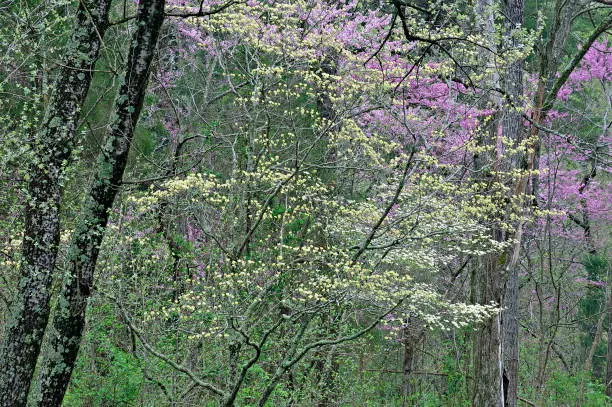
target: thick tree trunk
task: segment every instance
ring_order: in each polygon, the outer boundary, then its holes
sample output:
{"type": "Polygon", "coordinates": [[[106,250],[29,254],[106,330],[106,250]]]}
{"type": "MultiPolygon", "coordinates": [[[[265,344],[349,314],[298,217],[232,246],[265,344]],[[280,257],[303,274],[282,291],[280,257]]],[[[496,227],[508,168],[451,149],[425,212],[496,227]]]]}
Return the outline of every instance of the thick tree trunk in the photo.
{"type": "Polygon", "coordinates": [[[37,400],[38,405],[47,407],[60,406],[69,382],[79,348],[85,321],[86,304],[93,287],[94,271],[110,210],[119,187],[127,161],[134,130],[141,110],[147,86],[148,77],[164,15],[164,0],[140,0],[137,11],[136,28],[131,43],[125,75],[116,100],[115,114],[104,150],[99,157],[97,172],[86,198],[82,218],[78,224],[69,251],[69,267],[70,275],[64,281],[53,322],[53,329],[50,336],[50,349],[43,362],[40,372],[41,390],[37,400]]]}
{"type": "MultiPolygon", "coordinates": [[[[502,376],[502,349],[501,314],[484,322],[474,334],[473,355],[474,386],[472,396],[472,405],[480,407],[504,407],[502,376]]],[[[477,0],[474,6],[474,30],[486,36],[488,49],[480,49],[481,60],[486,61],[484,86],[494,90],[501,86],[499,74],[492,69],[497,48],[495,30],[494,0],[477,0]]],[[[474,167],[482,182],[491,185],[493,181],[493,169],[497,167],[497,155],[494,148],[497,144],[498,131],[502,101],[495,93],[491,92],[488,100],[484,100],[483,108],[491,108],[497,112],[483,129],[478,141],[479,145],[489,149],[474,155],[474,167]]],[[[504,288],[504,270],[500,267],[499,254],[490,254],[482,257],[476,266],[473,299],[480,304],[496,303],[501,305],[503,301],[504,288]]],[[[494,229],[490,232],[496,240],[504,240],[499,230],[494,229]]]]}
{"type": "Polygon", "coordinates": [[[107,27],[110,0],[81,2],[76,15],[76,20],[54,88],[54,91],[35,143],[36,159],[30,171],[29,195],[25,212],[25,224],[19,285],[17,295],[13,302],[10,319],[5,329],[4,341],[0,349],[0,406],[20,407],[25,405],[48,319],[50,310],[50,292],[57,255],[60,231],[61,178],[73,148],[79,114],[91,82],[93,69],[99,54],[102,38],[107,27]]]}
{"type": "MultiPolygon", "coordinates": [[[[479,328],[474,337],[473,365],[474,377],[474,388],[472,398],[472,405],[479,407],[503,407],[504,401],[502,371],[501,314],[487,321],[479,328]]],[[[503,291],[502,286],[502,280],[500,276],[497,256],[488,255],[478,267],[477,272],[478,287],[475,297],[477,303],[485,304],[493,301],[500,304],[503,291]]]]}
{"type": "Polygon", "coordinates": [[[605,393],[607,397],[612,397],[612,289],[609,272],[608,272],[607,295],[607,302],[608,326],[607,334],[608,338],[607,358],[606,375],[606,382],[605,393]]]}
{"type": "Polygon", "coordinates": [[[518,267],[516,266],[507,271],[508,273],[504,297],[503,326],[503,378],[505,398],[505,406],[510,407],[516,407],[518,402],[518,378],[519,356],[519,338],[518,293],[518,267]]]}
{"type": "MultiPolygon", "coordinates": [[[[510,266],[507,270],[506,283],[504,298],[504,310],[502,314],[503,367],[504,399],[506,407],[516,407],[518,402],[519,319],[518,312],[519,291],[518,274],[518,265],[513,261],[509,261],[510,266]]],[[[511,105],[504,113],[502,121],[502,135],[513,141],[514,146],[518,146],[523,137],[523,120],[519,111],[511,106],[521,107],[523,92],[523,60],[511,63],[506,69],[501,78],[502,86],[505,92],[505,97],[511,105]]],[[[524,0],[506,0],[504,6],[504,12],[506,24],[505,42],[510,49],[518,45],[512,34],[513,30],[524,25],[524,0]]],[[[511,162],[512,168],[520,168],[521,160],[519,156],[511,162]]]]}

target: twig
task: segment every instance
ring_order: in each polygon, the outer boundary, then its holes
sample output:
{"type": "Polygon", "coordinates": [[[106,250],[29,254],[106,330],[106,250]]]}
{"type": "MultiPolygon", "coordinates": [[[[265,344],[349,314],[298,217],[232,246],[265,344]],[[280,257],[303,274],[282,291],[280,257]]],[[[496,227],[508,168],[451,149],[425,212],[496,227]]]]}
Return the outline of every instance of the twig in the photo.
{"type": "Polygon", "coordinates": [[[116,299],[110,295],[105,294],[115,302],[124,318],[131,332],[133,332],[147,351],[156,357],[167,363],[175,369],[187,375],[193,382],[201,387],[206,389],[217,395],[226,397],[226,392],[211,384],[203,381],[193,372],[189,369],[183,366],[178,364],[163,354],[156,350],[149,344],[144,339],[141,332],[134,326],[124,309],[120,305],[116,299]]]}

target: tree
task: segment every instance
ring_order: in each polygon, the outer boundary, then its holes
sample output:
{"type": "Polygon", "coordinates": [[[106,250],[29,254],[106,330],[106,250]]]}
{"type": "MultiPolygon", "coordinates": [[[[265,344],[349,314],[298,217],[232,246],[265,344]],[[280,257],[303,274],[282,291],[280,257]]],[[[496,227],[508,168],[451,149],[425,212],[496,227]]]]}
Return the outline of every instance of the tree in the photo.
{"type": "Polygon", "coordinates": [[[136,26],[128,55],[124,77],[116,99],[114,115],[105,146],[100,154],[97,165],[98,171],[86,196],[83,206],[83,212],[75,230],[72,243],[68,249],[69,263],[69,272],[64,281],[53,320],[52,330],[50,334],[50,347],[44,355],[39,375],[40,391],[37,402],[41,406],[60,406],[67,388],[78,352],[85,323],[85,314],[88,300],[94,285],[94,273],[101,244],[115,197],[119,189],[127,161],[134,132],[142,107],[147,86],[150,69],[164,17],[165,0],[143,0],[138,3],[135,22],[136,26]]]}
{"type": "Polygon", "coordinates": [[[23,242],[21,252],[21,268],[17,294],[11,304],[12,309],[0,352],[0,404],[17,406],[25,406],[50,310],[50,293],[57,256],[60,231],[61,185],[62,175],[69,160],[75,141],[79,113],[91,82],[93,69],[102,45],[103,35],[107,28],[110,1],[82,2],[78,8],[70,40],[67,44],[61,69],[54,84],[54,90],[34,144],[35,158],[30,170],[23,242]]]}
{"type": "MultiPolygon", "coordinates": [[[[101,55],[74,126],[72,153],[57,181],[65,192],[57,210],[59,237],[47,293],[53,314],[40,348],[36,380],[28,379],[30,403],[40,405],[203,405],[450,405],[516,406],[519,399],[537,405],[604,405],[604,341],[608,324],[604,292],[609,240],[609,162],[610,60],[608,47],[609,7],[600,3],[475,0],[364,2],[355,0],[229,1],[143,0],[110,8],[106,33],[100,32],[101,55]]],[[[77,3],[32,1],[8,5],[0,19],[0,123],[8,129],[0,138],[0,243],[0,322],[8,319],[22,266],[18,246],[26,205],[26,183],[44,150],[27,147],[52,100],[49,83],[65,68],[61,59],[77,3]]]]}

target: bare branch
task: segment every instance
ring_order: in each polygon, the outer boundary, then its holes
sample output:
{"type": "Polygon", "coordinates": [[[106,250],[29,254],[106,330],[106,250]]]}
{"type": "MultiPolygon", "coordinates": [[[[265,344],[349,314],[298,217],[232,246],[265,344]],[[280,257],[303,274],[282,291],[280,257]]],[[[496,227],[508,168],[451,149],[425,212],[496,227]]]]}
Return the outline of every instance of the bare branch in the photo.
{"type": "Polygon", "coordinates": [[[119,308],[131,332],[133,332],[147,351],[168,364],[176,370],[186,374],[194,383],[203,388],[208,390],[217,395],[225,397],[227,396],[226,392],[209,383],[203,381],[192,371],[184,366],[178,364],[160,352],[155,349],[144,339],[142,334],[133,324],[125,311],[119,304],[115,298],[107,294],[116,304],[119,308]]]}

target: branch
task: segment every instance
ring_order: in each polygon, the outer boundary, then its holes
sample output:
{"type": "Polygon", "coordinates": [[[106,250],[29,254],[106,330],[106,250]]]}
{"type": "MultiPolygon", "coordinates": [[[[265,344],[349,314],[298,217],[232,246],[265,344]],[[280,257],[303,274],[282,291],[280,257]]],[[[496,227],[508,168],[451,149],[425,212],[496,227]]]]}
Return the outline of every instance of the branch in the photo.
{"type": "MultiPolygon", "coordinates": [[[[178,13],[168,12],[163,14],[167,17],[186,18],[199,17],[203,17],[213,15],[219,13],[223,11],[237,2],[235,0],[231,0],[216,9],[205,11],[203,9],[203,1],[201,1],[198,11],[194,12],[178,13]]],[[[136,18],[135,14],[134,16],[129,16],[113,22],[108,25],[113,26],[122,24],[132,20],[136,18]]]]}
{"type": "Polygon", "coordinates": [[[542,114],[539,116],[543,119],[552,107],[560,89],[566,82],[570,75],[580,63],[585,55],[599,36],[612,27],[612,14],[609,14],[600,25],[596,27],[580,50],[572,59],[568,65],[560,74],[548,95],[547,95],[542,107],[542,114]]]}
{"type": "MultiPolygon", "coordinates": [[[[433,372],[421,371],[411,371],[410,374],[413,375],[439,376],[443,377],[447,377],[451,375],[452,374],[446,373],[433,372]]],[[[378,373],[399,374],[405,374],[406,372],[402,370],[377,369],[365,369],[365,371],[378,373]]]]}
{"type": "Polygon", "coordinates": [[[175,13],[170,12],[165,14],[165,16],[170,17],[186,18],[195,17],[201,17],[213,15],[221,12],[228,8],[237,2],[234,0],[230,0],[221,6],[215,9],[206,11],[203,10],[203,5],[204,1],[202,0],[200,3],[199,8],[197,12],[175,13]]]}
{"type": "Polygon", "coordinates": [[[272,192],[267,198],[262,206],[256,221],[249,231],[247,233],[242,242],[238,247],[234,257],[239,257],[247,246],[252,236],[262,221],[266,211],[274,198],[279,194],[283,187],[296,177],[299,173],[309,155],[317,144],[326,133],[335,125],[331,124],[325,128],[321,133],[312,143],[307,149],[302,158],[298,162],[298,158],[296,155],[296,163],[293,172],[284,180],[278,183],[272,192]]]}
{"type": "Polygon", "coordinates": [[[395,192],[394,196],[387,206],[384,212],[381,216],[359,248],[357,252],[353,255],[352,260],[353,263],[356,262],[361,255],[366,250],[373,239],[376,233],[394,206],[397,202],[400,195],[404,187],[412,159],[415,153],[416,148],[413,148],[411,154],[400,179],[398,186],[395,192]]]}
{"type": "MultiPolygon", "coordinates": [[[[218,145],[215,145],[206,150],[200,153],[200,157],[197,162],[182,170],[178,171],[169,171],[165,174],[160,176],[148,178],[137,180],[121,180],[119,184],[122,185],[130,185],[151,184],[157,181],[168,180],[166,179],[174,178],[189,172],[198,166],[204,159],[207,153],[218,145]]],[[[193,140],[197,138],[202,138],[206,141],[206,137],[196,135],[188,137],[181,142],[177,148],[177,152],[186,142],[193,140]]],[[[179,157],[177,156],[175,159],[179,157]]]]}
{"type": "Polygon", "coordinates": [[[530,406],[537,407],[535,406],[537,405],[532,402],[526,399],[519,397],[518,398],[519,400],[526,404],[530,406]]]}
{"type": "Polygon", "coordinates": [[[148,352],[165,362],[177,370],[187,375],[193,382],[201,387],[206,389],[217,395],[225,397],[227,395],[223,390],[219,389],[213,385],[205,382],[198,378],[196,374],[189,369],[183,366],[178,364],[163,354],[156,350],[149,344],[144,339],[141,332],[134,326],[127,314],[119,304],[115,298],[107,294],[115,302],[122,314],[131,332],[133,332],[148,352]]]}
{"type": "Polygon", "coordinates": [[[411,33],[410,32],[406,23],[406,18],[403,10],[402,9],[403,4],[397,0],[391,0],[396,9],[397,13],[400,18],[405,38],[409,41],[414,41],[423,42],[428,44],[437,46],[442,52],[450,58],[453,62],[465,75],[472,88],[476,88],[470,76],[460,63],[455,58],[441,43],[443,41],[462,41],[470,43],[486,50],[493,54],[497,54],[495,51],[484,45],[473,42],[467,38],[453,37],[445,37],[434,39],[417,36],[411,33]]]}
{"type": "Polygon", "coordinates": [[[382,42],[378,48],[362,65],[366,66],[368,62],[378,55],[385,45],[391,36],[398,16],[397,10],[393,15],[391,25],[385,37],[382,42]]]}
{"type": "Polygon", "coordinates": [[[243,365],[240,375],[236,381],[232,390],[231,394],[229,394],[224,404],[231,407],[249,370],[260,358],[262,349],[270,335],[280,326],[284,319],[280,318],[271,328],[267,330],[258,344],[253,343],[250,339],[250,337],[239,328],[234,325],[233,319],[230,319],[231,327],[239,333],[244,339],[246,344],[252,347],[255,351],[255,353],[249,361],[243,365]]]}
{"type": "Polygon", "coordinates": [[[370,331],[386,316],[394,311],[403,303],[404,299],[401,299],[398,303],[377,318],[367,327],[351,335],[346,336],[333,340],[323,340],[312,343],[308,345],[296,356],[291,360],[283,364],[283,368],[287,370],[301,360],[310,350],[321,347],[331,345],[335,345],[356,339],[364,335],[370,331]]]}

